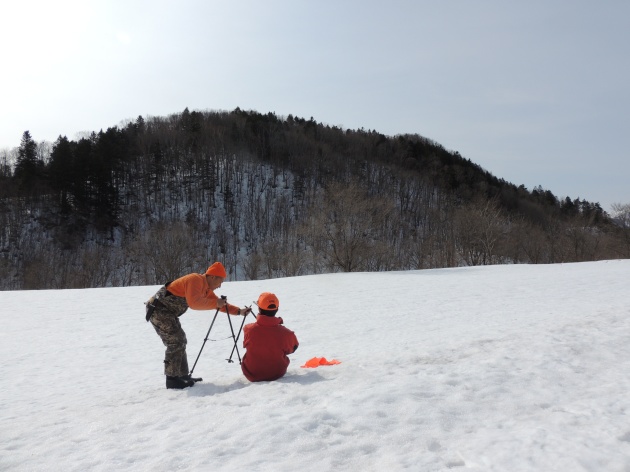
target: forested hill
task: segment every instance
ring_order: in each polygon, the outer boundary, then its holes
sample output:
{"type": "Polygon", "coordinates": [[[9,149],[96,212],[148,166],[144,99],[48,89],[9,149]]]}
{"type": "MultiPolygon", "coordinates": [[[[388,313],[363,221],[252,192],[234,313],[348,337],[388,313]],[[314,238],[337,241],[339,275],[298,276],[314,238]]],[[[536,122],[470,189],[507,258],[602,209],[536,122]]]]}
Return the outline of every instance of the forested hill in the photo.
{"type": "Polygon", "coordinates": [[[218,259],[228,267],[230,280],[266,278],[336,271],[377,271],[504,263],[548,263],[629,257],[628,231],[614,225],[598,204],[567,197],[558,199],[550,190],[519,187],[494,176],[467,159],[420,135],[386,136],[375,131],[343,129],[292,116],[285,117],[237,109],[233,111],[196,111],[136,120],[73,141],[63,136],[47,148],[25,131],[19,148],[0,157],[0,289],[65,288],[157,284],[188,272],[204,270],[208,263],[218,259]]]}

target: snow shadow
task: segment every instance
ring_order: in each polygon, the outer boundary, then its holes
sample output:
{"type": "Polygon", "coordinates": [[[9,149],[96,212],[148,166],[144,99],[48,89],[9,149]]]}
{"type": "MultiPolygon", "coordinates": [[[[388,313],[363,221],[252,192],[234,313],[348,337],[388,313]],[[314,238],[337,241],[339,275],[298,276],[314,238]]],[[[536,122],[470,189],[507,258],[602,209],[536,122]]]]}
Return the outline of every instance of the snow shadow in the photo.
{"type": "MultiPolygon", "coordinates": [[[[186,389],[187,395],[193,397],[211,396],[236,391],[245,388],[253,384],[244,379],[240,379],[228,385],[217,385],[210,382],[198,382],[192,387],[186,389]]],[[[310,385],[316,382],[329,380],[318,372],[310,370],[308,372],[296,374],[288,374],[281,378],[272,382],[286,384],[291,384],[310,385]]],[[[259,384],[272,383],[270,382],[256,382],[259,384]]]]}
{"type": "Polygon", "coordinates": [[[249,385],[243,380],[239,380],[229,385],[217,385],[210,382],[198,382],[192,387],[186,389],[188,396],[194,397],[209,396],[217,395],[242,389],[249,385]]]}
{"type": "Polygon", "coordinates": [[[304,373],[296,374],[288,374],[275,382],[282,383],[296,383],[304,385],[314,384],[315,382],[329,380],[318,372],[313,370],[309,370],[304,373]]]}

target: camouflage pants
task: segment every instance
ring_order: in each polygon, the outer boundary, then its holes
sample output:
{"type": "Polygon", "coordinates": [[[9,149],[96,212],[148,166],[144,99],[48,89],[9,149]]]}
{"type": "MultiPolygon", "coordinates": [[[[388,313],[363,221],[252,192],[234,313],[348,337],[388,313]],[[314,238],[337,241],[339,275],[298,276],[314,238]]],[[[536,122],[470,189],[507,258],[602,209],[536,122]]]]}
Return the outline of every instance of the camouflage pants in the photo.
{"type": "Polygon", "coordinates": [[[164,286],[156,295],[157,302],[155,303],[156,307],[150,319],[152,325],[166,347],[164,363],[164,374],[170,376],[184,376],[189,374],[186,350],[187,340],[185,333],[182,328],[178,317],[188,308],[184,298],[173,296],[164,297],[165,290],[164,286]]]}

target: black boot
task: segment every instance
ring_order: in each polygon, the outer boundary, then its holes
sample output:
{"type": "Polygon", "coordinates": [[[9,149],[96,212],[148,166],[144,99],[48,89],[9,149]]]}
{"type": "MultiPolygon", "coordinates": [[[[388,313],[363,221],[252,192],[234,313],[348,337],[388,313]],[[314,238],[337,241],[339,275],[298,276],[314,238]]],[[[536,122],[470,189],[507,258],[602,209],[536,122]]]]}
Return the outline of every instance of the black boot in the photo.
{"type": "Polygon", "coordinates": [[[184,378],[188,380],[192,380],[194,382],[198,382],[203,381],[203,379],[199,377],[198,378],[194,378],[189,374],[187,374],[187,375],[182,378],[184,378]]]}
{"type": "Polygon", "coordinates": [[[181,377],[173,376],[166,376],[166,389],[182,389],[193,386],[195,382],[186,376],[181,377]]]}

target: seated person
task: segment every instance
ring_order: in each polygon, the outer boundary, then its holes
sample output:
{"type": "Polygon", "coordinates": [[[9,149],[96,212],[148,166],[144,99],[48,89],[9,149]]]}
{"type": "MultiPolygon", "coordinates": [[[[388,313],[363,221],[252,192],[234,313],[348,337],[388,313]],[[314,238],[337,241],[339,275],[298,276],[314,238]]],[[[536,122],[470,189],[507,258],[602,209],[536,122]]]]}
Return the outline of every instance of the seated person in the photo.
{"type": "Polygon", "coordinates": [[[279,306],[279,301],[274,293],[264,292],[259,296],[257,304],[259,312],[255,323],[248,324],[244,328],[244,335],[243,346],[247,350],[242,360],[241,367],[244,375],[251,382],[276,380],[284,376],[289,365],[290,361],[287,355],[295,352],[299,345],[297,338],[294,332],[283,326],[283,319],[276,316],[279,306]]]}

